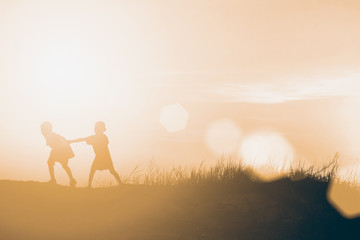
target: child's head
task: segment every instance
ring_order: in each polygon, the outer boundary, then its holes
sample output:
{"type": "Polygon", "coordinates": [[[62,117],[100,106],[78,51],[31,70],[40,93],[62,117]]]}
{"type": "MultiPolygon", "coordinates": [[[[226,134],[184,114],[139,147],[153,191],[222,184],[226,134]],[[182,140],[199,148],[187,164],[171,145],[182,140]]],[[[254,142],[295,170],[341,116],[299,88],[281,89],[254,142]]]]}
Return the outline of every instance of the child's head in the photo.
{"type": "Polygon", "coordinates": [[[41,132],[44,136],[45,135],[52,132],[52,124],[49,122],[47,121],[41,124],[41,132]]]}
{"type": "Polygon", "coordinates": [[[96,122],[95,127],[95,133],[104,133],[106,130],[105,123],[101,121],[97,121],[99,122],[96,122]]]}

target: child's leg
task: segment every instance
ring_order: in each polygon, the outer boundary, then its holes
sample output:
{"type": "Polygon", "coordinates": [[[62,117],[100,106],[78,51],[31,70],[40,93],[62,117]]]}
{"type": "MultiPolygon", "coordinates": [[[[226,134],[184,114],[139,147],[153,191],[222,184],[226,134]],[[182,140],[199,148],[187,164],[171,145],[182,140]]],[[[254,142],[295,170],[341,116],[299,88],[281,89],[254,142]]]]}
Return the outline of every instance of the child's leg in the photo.
{"type": "Polygon", "coordinates": [[[110,173],[115,177],[119,184],[121,183],[121,182],[120,178],[118,174],[115,170],[116,169],[112,168],[108,170],[110,171],[110,173]]]}
{"type": "Polygon", "coordinates": [[[74,186],[76,183],[75,179],[74,179],[71,171],[67,164],[62,164],[62,166],[66,172],[69,177],[70,181],[70,185],[74,186]]]}
{"type": "Polygon", "coordinates": [[[54,161],[48,160],[48,166],[50,177],[51,177],[50,182],[56,182],[54,175],[54,164],[56,163],[52,162],[54,161]]]}
{"type": "Polygon", "coordinates": [[[88,187],[91,187],[92,181],[96,170],[92,167],[89,174],[88,187]]]}

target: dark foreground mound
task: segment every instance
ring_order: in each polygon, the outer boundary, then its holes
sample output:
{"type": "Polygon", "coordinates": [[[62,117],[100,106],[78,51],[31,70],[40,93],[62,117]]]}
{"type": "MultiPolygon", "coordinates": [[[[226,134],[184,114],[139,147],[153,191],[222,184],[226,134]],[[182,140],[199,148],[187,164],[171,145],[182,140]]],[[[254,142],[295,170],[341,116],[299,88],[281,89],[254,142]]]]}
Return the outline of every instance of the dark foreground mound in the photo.
{"type": "Polygon", "coordinates": [[[0,239],[50,239],[152,239],[156,240],[167,239],[276,239],[360,239],[360,219],[348,220],[341,217],[326,201],[327,183],[309,179],[295,182],[285,179],[270,183],[258,183],[252,182],[227,185],[214,183],[205,185],[153,186],[124,185],[120,187],[101,189],[69,188],[45,183],[0,181],[0,239]]]}

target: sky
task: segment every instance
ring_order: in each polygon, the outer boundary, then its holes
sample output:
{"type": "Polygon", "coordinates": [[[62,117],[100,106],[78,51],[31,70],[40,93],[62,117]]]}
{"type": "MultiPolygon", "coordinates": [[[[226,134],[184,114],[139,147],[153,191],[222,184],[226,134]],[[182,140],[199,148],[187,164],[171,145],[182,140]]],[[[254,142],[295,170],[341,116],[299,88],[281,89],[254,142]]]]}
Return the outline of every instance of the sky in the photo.
{"type": "MultiPolygon", "coordinates": [[[[52,121],[55,131],[69,139],[91,135],[95,121],[103,120],[107,125],[111,151],[116,169],[125,175],[138,164],[146,165],[146,160],[155,159],[163,166],[182,165],[193,165],[217,160],[222,150],[235,159],[251,153],[239,153],[242,144],[254,136],[272,136],[270,142],[281,138],[281,143],[291,146],[295,159],[311,164],[323,164],[336,152],[340,152],[342,164],[348,166],[359,164],[360,143],[359,80],[360,4],[356,1],[287,1],[283,0],[265,1],[222,1],[218,0],[166,1],[0,1],[0,179],[48,180],[46,161],[50,152],[38,128],[43,121],[52,121]],[[190,114],[185,129],[169,133],[160,122],[163,107],[178,103],[190,114]],[[231,133],[218,136],[217,126],[231,133]],[[209,139],[215,131],[215,140],[209,139]],[[234,148],[224,149],[233,144],[234,148]]],[[[92,148],[80,143],[73,146],[76,157],[69,162],[74,174],[85,181],[93,158],[92,148]]],[[[63,174],[58,166],[56,174],[63,174]]],[[[104,172],[102,178],[109,177],[104,172]]],[[[260,143],[257,152],[262,148],[260,143]]]]}

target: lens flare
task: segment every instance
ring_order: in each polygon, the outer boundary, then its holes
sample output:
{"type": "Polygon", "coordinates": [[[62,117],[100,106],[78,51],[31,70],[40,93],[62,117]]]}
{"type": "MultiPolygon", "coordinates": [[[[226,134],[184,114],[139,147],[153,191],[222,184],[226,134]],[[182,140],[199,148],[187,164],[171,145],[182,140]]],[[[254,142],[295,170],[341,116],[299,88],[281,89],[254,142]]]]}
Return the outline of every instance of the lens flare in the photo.
{"type": "Polygon", "coordinates": [[[334,177],[328,187],[327,197],[329,202],[342,216],[350,219],[355,218],[360,216],[360,183],[358,177],[360,173],[360,162],[349,164],[341,166],[338,168],[335,179],[334,177]]]}
{"type": "Polygon", "coordinates": [[[350,219],[355,218],[360,216],[360,190],[358,186],[352,185],[346,182],[341,182],[343,181],[335,179],[330,183],[327,194],[327,198],[329,202],[342,216],[350,219]]]}
{"type": "Polygon", "coordinates": [[[170,132],[174,132],[179,131],[185,129],[188,119],[188,112],[178,103],[169,105],[163,107],[160,118],[160,123],[164,126],[166,130],[170,132]]]}
{"type": "Polygon", "coordinates": [[[245,138],[242,143],[240,148],[239,155],[241,159],[244,166],[248,167],[254,170],[262,180],[269,181],[274,180],[282,176],[288,172],[290,168],[291,163],[294,158],[294,152],[293,148],[290,144],[281,134],[274,132],[260,132],[249,135],[245,138]]]}
{"type": "Polygon", "coordinates": [[[241,135],[241,131],[239,127],[232,121],[227,119],[222,119],[214,122],[210,124],[206,133],[206,143],[209,148],[216,154],[220,155],[224,154],[225,155],[231,154],[235,152],[238,146],[240,139],[241,135]]]}

